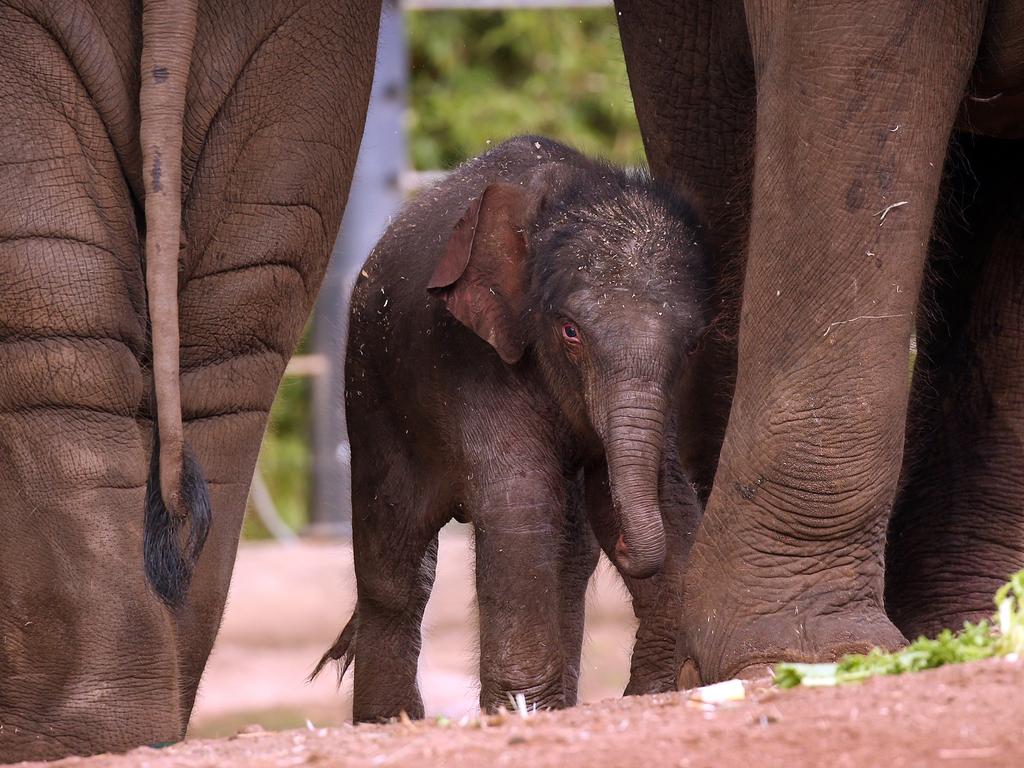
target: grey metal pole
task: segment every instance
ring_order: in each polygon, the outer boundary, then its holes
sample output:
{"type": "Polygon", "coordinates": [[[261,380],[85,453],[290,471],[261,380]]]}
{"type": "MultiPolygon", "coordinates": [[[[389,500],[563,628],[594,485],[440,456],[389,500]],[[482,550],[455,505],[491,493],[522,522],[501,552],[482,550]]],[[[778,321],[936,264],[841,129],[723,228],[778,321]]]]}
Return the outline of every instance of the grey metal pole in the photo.
{"type": "Polygon", "coordinates": [[[349,298],[355,276],[401,203],[402,193],[400,184],[407,160],[407,148],[403,125],[408,77],[408,59],[401,12],[393,0],[384,0],[375,74],[364,132],[345,214],[315,311],[313,344],[316,352],[326,356],[327,370],[314,379],[313,392],[313,493],[307,535],[323,537],[348,537],[351,532],[350,454],[345,425],[344,400],[344,358],[349,298]]]}

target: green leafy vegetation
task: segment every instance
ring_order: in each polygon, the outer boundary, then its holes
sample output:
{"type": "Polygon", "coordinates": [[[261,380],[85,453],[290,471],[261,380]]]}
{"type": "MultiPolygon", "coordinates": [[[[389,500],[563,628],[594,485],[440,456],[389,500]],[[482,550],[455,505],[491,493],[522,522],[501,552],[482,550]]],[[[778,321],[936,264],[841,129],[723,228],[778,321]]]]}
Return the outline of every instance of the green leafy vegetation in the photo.
{"type": "MultiPolygon", "coordinates": [[[[272,406],[265,436],[262,444],[257,470],[266,484],[279,516],[292,530],[300,531],[308,521],[308,511],[312,487],[312,435],[311,426],[312,380],[305,377],[286,376],[281,383],[272,406]]],[[[265,539],[271,536],[252,510],[251,503],[243,524],[242,537],[248,539],[265,539]]],[[[310,351],[311,324],[307,324],[303,337],[295,354],[304,354],[310,351]]]]}
{"type": "MultiPolygon", "coordinates": [[[[258,470],[266,483],[282,521],[294,530],[300,530],[308,520],[308,507],[310,498],[312,461],[311,446],[311,379],[287,376],[282,382],[272,407],[269,423],[261,451],[258,470]]],[[[251,539],[269,538],[269,534],[256,515],[247,513],[243,528],[243,537],[251,539]]]]}
{"type": "Polygon", "coordinates": [[[878,675],[895,675],[935,668],[946,665],[1024,653],[1024,570],[1014,575],[997,593],[995,599],[997,611],[992,620],[973,624],[968,621],[960,631],[945,630],[933,639],[921,637],[901,651],[887,652],[876,649],[867,654],[847,655],[835,664],[804,664],[786,663],[775,666],[775,683],[784,689],[799,686],[830,686],[859,682],[878,675]]]}

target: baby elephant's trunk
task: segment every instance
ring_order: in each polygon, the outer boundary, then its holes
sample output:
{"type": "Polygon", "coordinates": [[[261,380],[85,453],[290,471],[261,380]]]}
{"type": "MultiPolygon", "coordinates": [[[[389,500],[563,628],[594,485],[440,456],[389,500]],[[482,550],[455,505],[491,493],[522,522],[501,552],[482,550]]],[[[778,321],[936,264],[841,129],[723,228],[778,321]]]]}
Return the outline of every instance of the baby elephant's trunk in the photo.
{"type": "Polygon", "coordinates": [[[614,548],[614,561],[625,574],[640,578],[652,575],[660,569],[665,555],[665,537],[659,501],[659,472],[663,450],[666,401],[665,393],[655,386],[641,390],[634,386],[620,390],[611,400],[606,419],[605,444],[611,496],[619,529],[619,535],[614,548]]]}

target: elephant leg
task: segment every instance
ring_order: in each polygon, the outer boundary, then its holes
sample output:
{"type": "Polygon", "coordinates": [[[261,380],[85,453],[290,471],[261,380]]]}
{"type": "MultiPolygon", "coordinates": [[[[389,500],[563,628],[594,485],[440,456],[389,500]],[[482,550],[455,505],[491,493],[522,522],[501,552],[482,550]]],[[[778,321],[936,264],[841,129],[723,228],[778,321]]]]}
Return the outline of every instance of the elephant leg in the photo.
{"type": "Polygon", "coordinates": [[[680,413],[680,455],[704,499],[710,491],[729,411],[735,374],[736,336],[754,152],[755,94],[753,66],[741,0],[673,0],[669,3],[646,0],[616,0],[617,17],[631,90],[647,156],[653,174],[695,205],[704,220],[703,238],[712,255],[715,321],[684,370],[680,413]]]}
{"type": "Polygon", "coordinates": [[[758,128],[748,254],[739,337],[737,385],[712,493],[693,545],[685,579],[683,649],[704,682],[765,672],[765,665],[783,660],[822,661],[875,645],[892,648],[905,642],[884,611],[884,539],[901,464],[908,393],[908,356],[924,262],[950,131],[976,53],[984,3],[952,2],[924,5],[904,0],[887,0],[848,6],[824,4],[808,9],[749,4],[748,17],[758,78],[758,128]]]}
{"type": "Polygon", "coordinates": [[[504,467],[495,462],[479,462],[471,471],[474,479],[469,505],[475,532],[476,552],[476,583],[480,631],[480,708],[486,712],[509,707],[516,694],[523,694],[528,707],[552,709],[567,706],[564,682],[566,675],[562,627],[560,583],[562,572],[560,538],[565,526],[566,500],[560,462],[541,458],[525,444],[516,451],[520,466],[504,467]]]}
{"type": "Polygon", "coordinates": [[[561,544],[560,564],[561,628],[564,669],[563,686],[566,706],[572,706],[577,702],[583,637],[584,633],[586,592],[592,575],[599,559],[600,549],[586,516],[582,485],[577,479],[569,483],[567,510],[561,544]]]}
{"type": "Polygon", "coordinates": [[[1024,390],[1024,191],[1020,183],[1024,169],[1024,147],[1020,143],[964,137],[961,172],[952,177],[966,191],[950,218],[958,222],[946,238],[956,253],[936,260],[936,297],[933,322],[922,322],[904,469],[904,485],[893,515],[888,549],[886,602],[891,617],[907,636],[933,635],[944,627],[959,628],[965,620],[975,621],[993,614],[993,593],[1011,574],[1024,567],[1024,390]]]}
{"type": "MultiPolygon", "coordinates": [[[[439,521],[432,521],[424,504],[421,484],[414,482],[405,462],[373,450],[362,452],[353,450],[353,546],[358,597],[355,616],[353,721],[358,722],[383,722],[404,712],[411,718],[423,718],[424,708],[416,678],[421,642],[422,617],[434,582],[438,543],[439,521]]],[[[358,449],[358,438],[354,435],[353,449],[358,449]]],[[[379,432],[370,439],[380,440],[379,432]]]]}
{"type": "Polygon", "coordinates": [[[142,744],[181,739],[185,728],[174,620],[152,593],[144,578],[142,526],[146,476],[146,443],[134,417],[145,392],[147,341],[141,255],[131,188],[122,170],[130,155],[134,127],[130,117],[138,85],[131,76],[135,21],[130,4],[111,2],[101,9],[84,3],[0,2],[0,325],[0,724],[0,761],[51,760],[73,753],[121,752],[142,744]]]}
{"type": "Polygon", "coordinates": [[[142,530],[150,425],[150,351],[138,224],[144,199],[138,134],[140,77],[140,73],[141,3],[26,0],[0,3],[0,335],[0,518],[6,526],[0,550],[0,633],[12,639],[0,653],[0,721],[5,722],[4,759],[50,759],[73,752],[117,751],[183,737],[199,681],[220,622],[253,467],[273,395],[314,299],[335,236],[358,147],[373,69],[379,2],[201,2],[186,105],[183,152],[185,237],[180,285],[182,390],[187,442],[194,448],[210,482],[214,522],[184,607],[172,613],[160,604],[144,580],[142,530]]]}
{"type": "Polygon", "coordinates": [[[238,0],[201,1],[185,119],[182,163],[184,236],[180,283],[181,381],[186,442],[193,448],[209,482],[214,521],[197,568],[187,604],[176,617],[182,637],[178,651],[187,685],[182,697],[187,714],[215,636],[225,600],[250,483],[274,394],[314,303],[340,223],[358,151],[373,72],[380,0],[279,0],[255,3],[238,0]]]}
{"type": "MultiPolygon", "coordinates": [[[[678,651],[679,635],[686,619],[682,603],[684,574],[692,540],[700,521],[701,505],[695,490],[682,470],[674,437],[670,434],[661,466],[659,495],[666,537],[666,556],[662,570],[650,578],[638,579],[619,573],[632,598],[633,609],[638,623],[631,659],[630,676],[624,695],[637,695],[675,690],[679,681],[682,660],[678,651]]],[[[587,470],[586,498],[592,521],[613,520],[613,511],[606,470],[602,465],[587,470]]],[[[617,535],[613,528],[597,524],[596,531],[601,545],[608,552],[613,551],[617,535]]]]}

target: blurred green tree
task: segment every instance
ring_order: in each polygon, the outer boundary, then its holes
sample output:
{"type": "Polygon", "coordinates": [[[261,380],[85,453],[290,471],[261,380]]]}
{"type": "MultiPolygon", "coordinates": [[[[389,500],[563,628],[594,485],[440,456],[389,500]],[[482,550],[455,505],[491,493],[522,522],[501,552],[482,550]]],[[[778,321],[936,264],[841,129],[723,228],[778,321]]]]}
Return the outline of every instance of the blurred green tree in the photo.
{"type": "Polygon", "coordinates": [[[411,71],[409,97],[409,135],[412,166],[418,169],[447,169],[486,150],[487,146],[519,133],[536,133],[558,139],[587,152],[627,165],[643,161],[643,150],[629,89],[613,7],[601,8],[547,10],[414,12],[406,15],[411,71]]]}
{"type": "MultiPolygon", "coordinates": [[[[311,410],[312,382],[309,378],[286,376],[282,381],[273,403],[265,437],[262,445],[257,472],[261,472],[281,519],[294,530],[300,530],[307,522],[311,491],[312,453],[311,410]]],[[[269,537],[269,533],[254,513],[250,505],[243,524],[243,538],[260,539],[269,537]]],[[[308,353],[310,330],[308,325],[296,354],[308,353]]]]}

